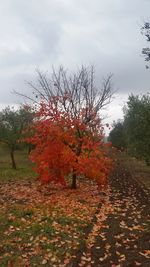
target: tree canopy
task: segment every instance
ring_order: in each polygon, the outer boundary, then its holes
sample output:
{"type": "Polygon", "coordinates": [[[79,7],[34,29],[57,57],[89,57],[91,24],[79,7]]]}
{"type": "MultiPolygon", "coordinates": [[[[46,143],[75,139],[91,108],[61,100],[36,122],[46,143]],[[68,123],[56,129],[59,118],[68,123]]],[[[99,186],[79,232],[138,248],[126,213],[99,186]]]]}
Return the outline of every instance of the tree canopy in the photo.
{"type": "Polygon", "coordinates": [[[116,147],[118,147],[125,146],[130,154],[140,159],[141,159],[145,160],[148,165],[150,162],[150,98],[149,94],[146,95],[140,96],[130,95],[127,102],[126,106],[124,108],[124,120],[121,124],[120,122],[115,124],[113,129],[110,133],[109,138],[116,147]]]}
{"type": "MultiPolygon", "coordinates": [[[[144,24],[141,29],[142,30],[142,34],[146,37],[147,42],[150,42],[150,22],[144,22],[144,24]]],[[[149,62],[150,60],[150,47],[146,47],[142,49],[142,54],[144,55],[146,63],[147,62],[149,62]]],[[[150,66],[146,65],[147,68],[150,68],[148,67],[150,66]]]]}
{"type": "Polygon", "coordinates": [[[128,148],[131,153],[137,157],[142,158],[148,163],[150,160],[150,96],[148,95],[143,95],[142,97],[138,96],[131,95],[128,100],[126,109],[125,110],[125,114],[124,125],[126,137],[128,148]]]}
{"type": "Polygon", "coordinates": [[[118,149],[122,150],[126,148],[126,140],[124,130],[124,126],[123,121],[117,121],[119,122],[114,122],[113,127],[113,128],[110,133],[109,136],[109,141],[113,143],[111,144],[118,149]]]}

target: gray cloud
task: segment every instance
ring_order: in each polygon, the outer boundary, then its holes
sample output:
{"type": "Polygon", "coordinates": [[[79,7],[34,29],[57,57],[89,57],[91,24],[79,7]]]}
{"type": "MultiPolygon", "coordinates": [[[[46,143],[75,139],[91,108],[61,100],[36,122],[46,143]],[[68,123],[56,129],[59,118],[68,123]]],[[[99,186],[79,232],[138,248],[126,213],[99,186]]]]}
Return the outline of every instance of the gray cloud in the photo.
{"type": "Polygon", "coordinates": [[[61,64],[72,70],[83,64],[88,65],[94,63],[98,79],[110,72],[114,74],[114,82],[119,94],[138,93],[144,93],[150,91],[149,82],[149,71],[146,70],[144,60],[141,54],[142,47],[147,45],[140,33],[140,24],[142,24],[143,20],[149,18],[150,0],[113,0],[107,0],[103,1],[95,0],[91,1],[87,0],[44,0],[40,1],[34,0],[28,0],[24,1],[16,0],[2,0],[0,5],[0,19],[1,17],[0,30],[0,103],[11,103],[17,101],[15,96],[9,92],[13,89],[17,89],[27,90],[24,84],[24,80],[28,80],[34,79],[34,71],[36,67],[40,67],[45,70],[49,69],[53,65],[57,66],[61,64]]]}

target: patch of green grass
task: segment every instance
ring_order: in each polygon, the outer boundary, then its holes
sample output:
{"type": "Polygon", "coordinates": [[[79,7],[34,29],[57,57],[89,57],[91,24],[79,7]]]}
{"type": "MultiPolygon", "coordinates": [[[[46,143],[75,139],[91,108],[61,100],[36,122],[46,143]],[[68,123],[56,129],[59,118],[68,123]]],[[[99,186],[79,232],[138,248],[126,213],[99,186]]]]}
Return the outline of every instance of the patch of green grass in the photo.
{"type": "MultiPolygon", "coordinates": [[[[10,266],[10,260],[12,260],[13,267],[18,267],[25,266],[24,257],[30,257],[30,266],[43,266],[42,263],[44,256],[48,253],[52,254],[52,257],[56,257],[59,261],[57,263],[64,260],[64,259],[72,250],[72,241],[74,245],[74,237],[76,233],[79,239],[79,243],[81,243],[84,236],[84,230],[87,222],[77,218],[78,206],[74,210],[70,217],[64,210],[59,203],[54,206],[49,203],[45,203],[43,197],[43,202],[41,201],[34,202],[34,196],[29,202],[26,198],[19,200],[14,198],[12,202],[11,201],[9,193],[9,188],[5,183],[6,189],[6,205],[0,212],[0,234],[1,238],[0,251],[0,267],[10,266]],[[36,252],[33,256],[32,252],[36,252]],[[8,191],[8,197],[7,194],[7,189],[8,191]]],[[[16,186],[20,185],[25,181],[34,181],[36,175],[32,169],[33,166],[28,157],[27,151],[16,151],[15,156],[17,166],[17,170],[13,170],[11,167],[11,163],[9,153],[6,148],[0,146],[0,183],[7,182],[16,186]]],[[[79,202],[84,205],[87,202],[79,198],[79,202]]],[[[51,258],[45,266],[52,266],[51,258]]],[[[82,213],[86,215],[86,213],[83,209],[82,213]]]]}
{"type": "Polygon", "coordinates": [[[0,235],[2,238],[2,235],[7,228],[12,224],[12,221],[8,219],[8,217],[6,215],[0,214],[0,235]]]}
{"type": "MultiPolygon", "coordinates": [[[[40,266],[38,267],[42,266],[44,266],[40,264],[39,264],[42,260],[42,256],[38,255],[35,256],[33,256],[30,258],[30,262],[31,266],[40,266]]],[[[48,265],[44,265],[45,266],[46,266],[48,265]]]]}
{"type": "Polygon", "coordinates": [[[45,217],[44,215],[41,219],[41,222],[46,222],[50,224],[52,224],[53,220],[52,218],[45,215],[45,217]]]}
{"type": "Polygon", "coordinates": [[[24,217],[31,218],[33,216],[34,212],[32,209],[27,209],[23,211],[22,212],[22,217],[24,217]]]}
{"type": "Polygon", "coordinates": [[[54,234],[55,234],[55,229],[51,224],[47,223],[45,225],[44,223],[43,229],[43,233],[49,236],[49,237],[54,234]]]}
{"type": "Polygon", "coordinates": [[[33,209],[29,208],[25,208],[24,205],[18,206],[20,205],[12,207],[10,211],[12,215],[16,216],[16,218],[26,218],[24,219],[30,218],[32,217],[34,213],[33,209]]]}
{"type": "Polygon", "coordinates": [[[5,182],[19,180],[34,180],[37,176],[35,172],[33,170],[33,165],[29,158],[28,154],[26,150],[16,151],[15,153],[15,157],[17,168],[16,170],[12,169],[11,165],[11,161],[9,153],[9,150],[4,146],[0,146],[0,182],[5,182]]]}
{"type": "Polygon", "coordinates": [[[68,225],[72,223],[72,218],[70,217],[62,216],[57,218],[57,222],[62,225],[68,225]]]}
{"type": "Polygon", "coordinates": [[[47,250],[53,251],[57,251],[57,248],[54,243],[47,243],[45,242],[41,244],[41,248],[46,251],[47,250]]]}
{"type": "MultiPolygon", "coordinates": [[[[46,214],[47,207],[43,206],[41,210],[37,209],[32,210],[30,206],[26,207],[26,206],[18,205],[14,206],[10,206],[7,214],[1,214],[0,219],[0,224],[2,243],[0,247],[0,256],[3,255],[3,260],[0,259],[0,266],[8,266],[11,259],[14,267],[26,266],[23,262],[23,257],[24,253],[30,253],[30,249],[33,251],[38,243],[39,250],[38,254],[30,256],[30,266],[42,266],[43,257],[49,252],[54,256],[59,259],[63,259],[68,252],[72,250],[70,245],[74,239],[74,235],[71,231],[68,235],[67,225],[74,225],[74,232],[78,234],[79,239],[79,243],[82,243],[82,239],[84,231],[84,227],[83,225],[85,222],[75,217],[71,217],[63,215],[55,218],[55,221],[59,223],[62,227],[62,229],[59,233],[60,242],[65,242],[60,246],[58,246],[59,240],[53,243],[49,242],[58,237],[57,229],[53,225],[54,218],[46,214]],[[14,230],[7,235],[3,232],[11,230],[10,226],[14,226],[14,230]],[[41,220],[39,220],[39,215],[41,215],[41,220]],[[25,220],[21,220],[23,217],[25,220]],[[1,224],[3,226],[1,229],[1,224]],[[68,240],[70,243],[67,243],[68,240]]],[[[51,262],[48,261],[44,266],[50,266],[51,262]]]]}
{"type": "Polygon", "coordinates": [[[6,256],[0,261],[1,267],[8,267],[8,264],[10,260],[10,256],[6,256]]]}
{"type": "Polygon", "coordinates": [[[34,236],[34,237],[40,235],[41,234],[43,230],[43,226],[42,226],[37,223],[32,223],[31,227],[29,229],[28,227],[27,233],[28,233],[34,236]]]}

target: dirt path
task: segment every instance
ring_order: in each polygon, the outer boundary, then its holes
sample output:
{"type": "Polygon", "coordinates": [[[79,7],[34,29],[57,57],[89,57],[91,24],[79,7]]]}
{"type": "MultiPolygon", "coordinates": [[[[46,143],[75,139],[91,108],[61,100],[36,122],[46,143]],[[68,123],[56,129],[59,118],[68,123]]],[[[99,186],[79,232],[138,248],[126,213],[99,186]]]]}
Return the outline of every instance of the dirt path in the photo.
{"type": "Polygon", "coordinates": [[[110,184],[109,201],[104,203],[110,207],[108,212],[107,208],[102,206],[99,211],[99,216],[96,216],[98,223],[94,225],[95,229],[93,234],[94,238],[93,244],[89,244],[92,237],[87,236],[87,242],[84,251],[79,251],[79,255],[73,262],[68,265],[74,267],[78,266],[95,267],[101,266],[108,267],[120,267],[135,266],[150,267],[150,217],[149,193],[147,189],[138,184],[136,180],[133,179],[131,174],[118,162],[115,170],[112,174],[109,182],[110,184]],[[101,212],[103,215],[101,220],[100,216],[101,212]]]}

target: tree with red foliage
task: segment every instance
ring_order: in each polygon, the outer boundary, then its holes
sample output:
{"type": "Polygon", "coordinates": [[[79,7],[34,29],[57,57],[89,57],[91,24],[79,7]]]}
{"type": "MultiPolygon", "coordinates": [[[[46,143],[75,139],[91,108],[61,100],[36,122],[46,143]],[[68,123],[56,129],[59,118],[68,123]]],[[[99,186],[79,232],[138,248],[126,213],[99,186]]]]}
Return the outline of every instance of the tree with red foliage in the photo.
{"type": "Polygon", "coordinates": [[[103,128],[101,122],[99,111],[106,105],[109,104],[113,93],[111,85],[111,75],[103,81],[101,89],[97,89],[94,83],[94,73],[92,68],[88,71],[86,68],[82,67],[78,73],[68,77],[63,68],[61,68],[57,74],[54,70],[50,82],[44,74],[38,72],[39,78],[39,85],[38,89],[35,85],[30,84],[34,90],[34,95],[36,95],[36,101],[39,106],[35,122],[33,126],[33,135],[27,141],[35,145],[35,149],[31,152],[31,158],[36,165],[36,170],[39,174],[41,179],[46,182],[51,181],[59,182],[65,185],[65,177],[70,174],[72,174],[72,188],[76,188],[76,184],[77,176],[82,175],[94,179],[100,184],[104,183],[110,168],[110,159],[108,159],[106,151],[106,146],[103,141],[103,128]]]}
{"type": "MultiPolygon", "coordinates": [[[[83,119],[85,114],[85,110],[82,111],[77,118],[71,118],[69,113],[62,111],[57,111],[51,103],[47,104],[41,103],[40,108],[37,114],[37,119],[32,128],[32,136],[25,140],[35,145],[35,149],[31,153],[31,159],[36,165],[36,170],[39,174],[40,178],[43,182],[47,182],[51,181],[65,185],[65,177],[72,174],[72,188],[76,188],[76,182],[77,176],[82,175],[88,178],[93,179],[100,185],[105,184],[107,176],[109,172],[111,164],[111,160],[107,156],[107,145],[103,141],[103,134],[100,120],[94,112],[93,115],[93,120],[92,124],[85,124],[83,119]]],[[[59,107],[59,97],[58,96],[57,101],[59,107]]]]}

